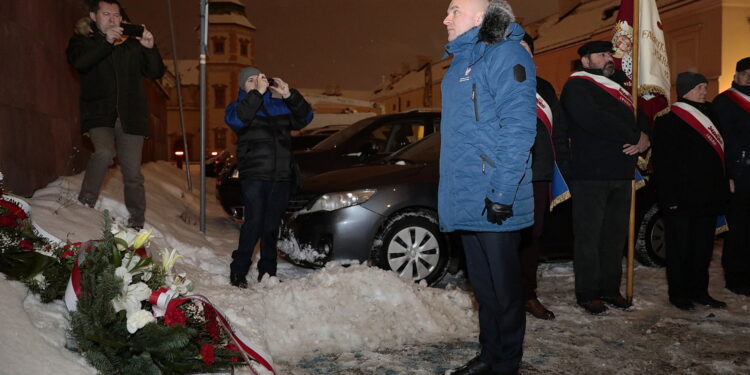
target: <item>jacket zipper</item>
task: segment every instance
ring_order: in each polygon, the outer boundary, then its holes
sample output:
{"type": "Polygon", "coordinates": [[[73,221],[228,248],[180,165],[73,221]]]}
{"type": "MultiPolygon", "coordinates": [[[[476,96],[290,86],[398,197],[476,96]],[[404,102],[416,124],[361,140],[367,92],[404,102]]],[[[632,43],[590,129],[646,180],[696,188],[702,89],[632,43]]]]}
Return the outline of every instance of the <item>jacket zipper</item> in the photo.
{"type": "Polygon", "coordinates": [[[497,167],[496,166],[495,162],[490,159],[489,157],[484,154],[480,154],[480,158],[482,159],[482,173],[486,175],[486,165],[488,165],[492,167],[493,168],[497,167]]]}
{"type": "Polygon", "coordinates": [[[476,89],[476,83],[472,83],[472,99],[474,107],[475,120],[478,122],[480,121],[479,117],[478,104],[476,89]]]}

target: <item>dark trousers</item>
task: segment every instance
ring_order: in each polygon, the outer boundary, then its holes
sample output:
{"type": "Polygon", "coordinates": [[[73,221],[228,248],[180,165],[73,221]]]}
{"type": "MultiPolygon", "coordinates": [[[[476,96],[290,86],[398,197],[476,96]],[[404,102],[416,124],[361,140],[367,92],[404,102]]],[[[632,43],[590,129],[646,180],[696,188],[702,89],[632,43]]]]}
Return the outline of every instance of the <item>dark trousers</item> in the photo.
{"type": "Polygon", "coordinates": [[[750,191],[737,191],[731,194],[730,199],[729,211],[727,216],[727,220],[729,225],[729,231],[726,235],[724,242],[722,261],[727,287],[750,286],[750,191]]]}
{"type": "Polygon", "coordinates": [[[549,209],[549,181],[533,181],[534,199],[534,225],[521,231],[523,245],[520,252],[521,273],[522,281],[522,299],[527,300],[536,298],[538,262],[545,217],[549,209]]]}
{"type": "Polygon", "coordinates": [[[631,197],[631,180],[614,180],[612,181],[571,181],[572,209],[574,238],[574,266],[576,298],[580,301],[588,301],[602,297],[613,297],[619,294],[622,271],[622,258],[627,239],[629,212],[631,197]]]}
{"type": "Polygon", "coordinates": [[[245,276],[251,267],[253,249],[259,238],[261,242],[260,247],[260,259],[258,263],[259,277],[268,274],[272,276],[276,276],[277,260],[277,242],[281,218],[287,207],[290,190],[290,185],[288,181],[276,181],[253,180],[241,180],[245,216],[245,220],[241,228],[238,249],[232,253],[233,260],[230,266],[232,272],[245,276]]]}
{"type": "Polygon", "coordinates": [[[689,212],[664,210],[665,240],[667,248],[667,270],[668,292],[670,300],[683,301],[706,296],[708,295],[709,274],[709,267],[713,251],[713,244],[716,219],[715,215],[700,215],[689,212]]]}
{"type": "Polygon", "coordinates": [[[114,157],[117,156],[119,161],[124,183],[124,202],[129,214],[129,225],[143,227],[145,221],[146,201],[144,182],[144,178],[140,171],[142,151],[145,136],[128,134],[123,131],[119,117],[113,128],[107,127],[97,127],[90,130],[89,134],[95,149],[88,162],[78,199],[85,204],[93,207],[98,199],[101,187],[106,176],[108,169],[113,163],[114,157]]]}
{"type": "Polygon", "coordinates": [[[520,232],[462,232],[461,237],[465,253],[469,279],[479,307],[479,316],[480,330],[479,339],[481,346],[480,359],[490,365],[494,373],[517,373],[523,354],[523,341],[525,333],[525,314],[522,306],[520,280],[520,265],[518,257],[518,249],[520,242],[520,232]]]}

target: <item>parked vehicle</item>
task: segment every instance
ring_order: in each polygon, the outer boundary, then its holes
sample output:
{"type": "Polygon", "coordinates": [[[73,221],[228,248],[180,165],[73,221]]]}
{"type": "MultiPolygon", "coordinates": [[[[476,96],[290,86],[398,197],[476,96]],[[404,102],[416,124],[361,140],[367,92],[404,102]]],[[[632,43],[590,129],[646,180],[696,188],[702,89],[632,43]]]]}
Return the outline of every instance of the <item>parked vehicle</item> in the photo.
{"type": "MultiPolygon", "coordinates": [[[[330,261],[351,262],[366,262],[396,272],[404,278],[433,284],[440,280],[450,268],[455,271],[462,258],[462,251],[456,239],[439,231],[437,212],[437,193],[439,169],[440,134],[436,133],[389,156],[380,163],[332,171],[305,179],[302,191],[291,200],[282,228],[277,248],[293,262],[301,265],[319,267],[330,261]]],[[[542,241],[542,256],[547,259],[572,257],[572,234],[570,202],[565,202],[548,215],[542,241]]],[[[639,189],[637,218],[645,220],[641,225],[643,242],[639,242],[638,258],[646,265],[659,264],[663,259],[656,259],[658,252],[647,250],[661,247],[656,238],[660,220],[657,214],[644,217],[644,211],[653,208],[653,188],[639,189]]]]}
{"type": "MultiPolygon", "coordinates": [[[[308,150],[293,153],[295,160],[299,166],[302,176],[306,177],[329,171],[373,162],[382,159],[395,151],[436,131],[440,122],[440,113],[433,111],[412,111],[371,117],[361,120],[335,133],[308,150]]],[[[239,178],[235,165],[229,165],[217,179],[216,186],[217,198],[227,213],[240,221],[243,216],[243,206],[240,189],[239,178]]]]}

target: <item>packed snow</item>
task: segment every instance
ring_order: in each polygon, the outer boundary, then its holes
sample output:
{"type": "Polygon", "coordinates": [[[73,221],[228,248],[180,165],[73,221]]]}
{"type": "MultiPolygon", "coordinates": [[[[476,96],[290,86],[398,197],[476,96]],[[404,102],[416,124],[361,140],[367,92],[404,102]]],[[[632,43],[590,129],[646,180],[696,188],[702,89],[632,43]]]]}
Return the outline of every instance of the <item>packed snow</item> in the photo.
{"type": "MultiPolygon", "coordinates": [[[[273,356],[278,374],[440,374],[472,358],[478,350],[476,308],[462,272],[448,277],[436,289],[405,281],[392,273],[362,265],[330,264],[321,270],[303,269],[281,260],[278,278],[266,278],[244,290],[229,286],[228,274],[231,251],[236,247],[238,227],[223,211],[214,197],[214,179],[208,178],[206,233],[198,231],[199,193],[186,191],[184,174],[170,163],[159,162],[143,165],[148,203],[146,227],[155,230],[149,249],[154,255],[163,249],[174,248],[183,256],[175,267],[178,272],[186,272],[196,285],[195,293],[205,295],[230,318],[234,326],[273,356]]],[[[727,374],[750,373],[750,316],[747,297],[735,296],[724,289],[719,259],[721,244],[718,240],[711,272],[711,295],[728,303],[728,309],[717,310],[700,307],[691,312],[678,311],[667,303],[664,269],[636,267],[635,306],[628,311],[612,309],[602,316],[590,316],[575,306],[572,290],[574,277],[571,262],[540,265],[538,292],[541,300],[558,316],[556,321],[540,321],[528,316],[522,374],[618,373],[629,374],[727,374]]],[[[0,311],[4,317],[0,327],[0,374],[96,374],[79,354],[65,349],[67,313],[62,301],[43,304],[20,283],[0,277],[0,311]]],[[[101,212],[107,208],[121,225],[128,217],[122,201],[122,181],[118,168],[112,168],[94,210],[77,203],[76,197],[83,175],[61,177],[29,198],[33,220],[52,235],[73,241],[100,238],[103,221],[101,212]]],[[[253,269],[247,280],[256,280],[257,270],[253,269]]]]}

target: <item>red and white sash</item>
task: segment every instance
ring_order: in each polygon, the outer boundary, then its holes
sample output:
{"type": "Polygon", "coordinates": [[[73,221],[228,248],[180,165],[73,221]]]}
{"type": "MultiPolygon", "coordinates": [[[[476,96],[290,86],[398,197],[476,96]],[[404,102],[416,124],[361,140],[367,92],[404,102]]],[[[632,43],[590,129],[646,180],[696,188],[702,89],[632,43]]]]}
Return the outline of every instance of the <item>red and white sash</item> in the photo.
{"type": "Polygon", "coordinates": [[[744,110],[750,114],[750,96],[744,94],[738,90],[734,89],[735,88],[731,88],[722,93],[729,98],[744,110]]]}
{"type": "Polygon", "coordinates": [[[718,130],[709,118],[696,108],[684,102],[677,102],[672,105],[671,111],[689,125],[703,137],[711,146],[720,158],[723,166],[725,165],[724,148],[724,141],[718,130]]]}
{"type": "Polygon", "coordinates": [[[632,97],[630,93],[617,83],[606,77],[589,73],[584,71],[579,71],[572,74],[568,79],[584,79],[592,82],[614,97],[619,101],[628,107],[631,112],[635,111],[632,97]]]}
{"type": "Polygon", "coordinates": [[[536,93],[537,117],[543,122],[547,129],[550,135],[552,134],[553,124],[553,117],[551,109],[549,105],[539,93],[536,93]]]}

